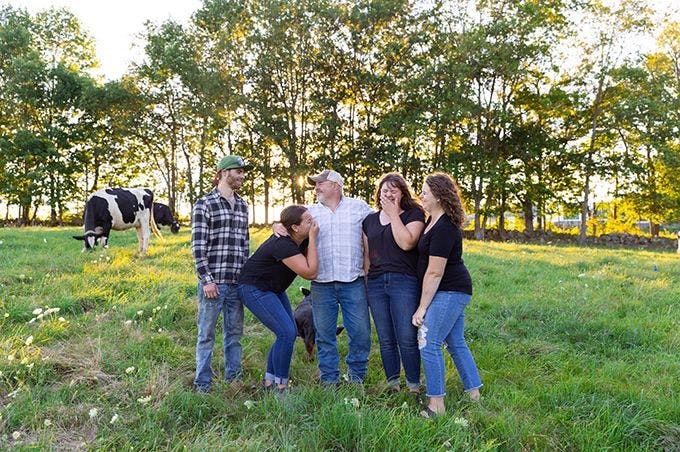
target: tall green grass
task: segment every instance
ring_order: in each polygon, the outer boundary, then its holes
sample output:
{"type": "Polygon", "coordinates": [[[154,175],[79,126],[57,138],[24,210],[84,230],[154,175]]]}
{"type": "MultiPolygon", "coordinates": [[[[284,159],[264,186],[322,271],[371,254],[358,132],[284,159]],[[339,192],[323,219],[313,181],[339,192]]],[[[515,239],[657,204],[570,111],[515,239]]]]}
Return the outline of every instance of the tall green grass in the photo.
{"type": "MultiPolygon", "coordinates": [[[[386,391],[375,335],[365,385],[328,390],[319,386],[316,362],[308,359],[301,340],[296,345],[291,372],[293,391],[284,400],[254,389],[262,378],[266,354],[274,336],[246,311],[243,384],[216,384],[211,395],[196,395],[191,390],[194,369],[196,287],[188,230],[153,242],[145,259],[136,255],[136,233],[114,233],[108,252],[80,253],[81,244],[70,238],[76,229],[0,229],[0,448],[117,449],[395,450],[482,450],[553,449],[677,450],[680,440],[680,257],[671,253],[476,242],[465,243],[465,259],[474,280],[475,294],[466,314],[466,334],[484,383],[482,403],[467,403],[452,361],[447,357],[447,415],[432,421],[418,418],[415,403],[406,392],[395,394],[386,391]]],[[[223,361],[219,338],[212,365],[221,381],[223,361]]],[[[300,299],[298,279],[288,293],[295,305],[300,299]]],[[[263,241],[269,230],[253,230],[253,243],[263,241]]],[[[346,335],[339,336],[342,356],[346,354],[346,335]]]]}

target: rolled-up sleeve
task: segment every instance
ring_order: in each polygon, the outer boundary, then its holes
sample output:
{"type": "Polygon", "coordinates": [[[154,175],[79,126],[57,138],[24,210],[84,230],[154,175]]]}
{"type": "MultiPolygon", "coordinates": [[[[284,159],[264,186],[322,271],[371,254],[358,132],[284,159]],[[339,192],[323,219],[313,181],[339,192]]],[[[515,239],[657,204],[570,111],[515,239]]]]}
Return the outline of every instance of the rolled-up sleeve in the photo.
{"type": "Polygon", "coordinates": [[[206,204],[199,201],[194,207],[192,214],[192,254],[195,261],[196,271],[199,279],[203,284],[207,284],[213,282],[213,277],[210,272],[209,268],[208,253],[209,227],[209,213],[206,204]]]}

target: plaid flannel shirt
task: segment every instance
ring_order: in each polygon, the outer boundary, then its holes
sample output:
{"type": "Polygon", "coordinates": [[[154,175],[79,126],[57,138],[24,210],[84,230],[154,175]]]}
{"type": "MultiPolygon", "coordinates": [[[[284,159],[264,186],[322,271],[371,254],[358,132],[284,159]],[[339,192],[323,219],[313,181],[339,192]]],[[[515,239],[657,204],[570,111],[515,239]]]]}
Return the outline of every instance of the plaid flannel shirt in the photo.
{"type": "Polygon", "coordinates": [[[198,278],[204,284],[214,282],[219,284],[228,283],[236,283],[242,267],[249,255],[248,205],[242,198],[235,194],[234,209],[222,195],[216,187],[214,190],[197,201],[192,211],[192,252],[195,262],[198,278]]]}

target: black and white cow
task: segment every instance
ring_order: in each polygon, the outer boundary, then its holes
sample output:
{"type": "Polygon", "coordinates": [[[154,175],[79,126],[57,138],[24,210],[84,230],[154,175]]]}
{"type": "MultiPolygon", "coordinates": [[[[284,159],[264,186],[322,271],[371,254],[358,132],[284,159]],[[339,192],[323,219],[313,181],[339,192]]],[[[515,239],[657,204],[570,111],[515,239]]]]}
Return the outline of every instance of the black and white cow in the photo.
{"type": "Polygon", "coordinates": [[[153,213],[154,219],[157,225],[162,226],[169,226],[172,233],[175,234],[180,230],[180,224],[172,216],[169,206],[161,203],[153,202],[153,213]]]}
{"type": "Polygon", "coordinates": [[[161,237],[153,217],[153,194],[149,189],[133,188],[109,188],[100,190],[92,194],[86,203],[83,219],[85,232],[83,236],[73,236],[74,239],[83,240],[85,245],[82,251],[94,249],[100,238],[103,248],[107,248],[109,234],[112,229],[122,231],[133,227],[137,228],[138,248],[141,254],[145,255],[148,245],[151,228],[156,236],[161,237]]]}

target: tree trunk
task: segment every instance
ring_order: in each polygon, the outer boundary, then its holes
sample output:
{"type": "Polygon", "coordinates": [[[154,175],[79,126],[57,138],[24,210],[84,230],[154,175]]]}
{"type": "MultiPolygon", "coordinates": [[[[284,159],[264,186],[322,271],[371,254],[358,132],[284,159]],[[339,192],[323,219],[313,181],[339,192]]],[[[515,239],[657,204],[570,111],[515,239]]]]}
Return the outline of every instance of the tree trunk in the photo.
{"type": "Polygon", "coordinates": [[[533,208],[533,204],[528,197],[522,202],[522,208],[524,219],[525,233],[530,234],[534,234],[534,221],[533,208]]]}

